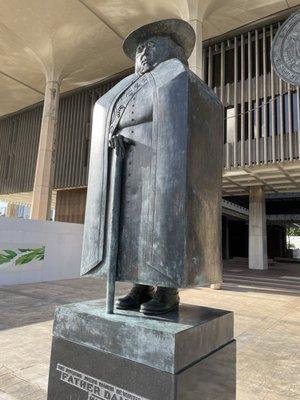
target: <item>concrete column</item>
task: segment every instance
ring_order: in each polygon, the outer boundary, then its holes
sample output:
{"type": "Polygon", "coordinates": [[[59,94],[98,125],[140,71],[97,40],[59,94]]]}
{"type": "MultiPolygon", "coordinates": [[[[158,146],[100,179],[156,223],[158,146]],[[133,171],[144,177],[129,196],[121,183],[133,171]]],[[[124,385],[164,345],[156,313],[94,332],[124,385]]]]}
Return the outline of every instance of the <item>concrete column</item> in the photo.
{"type": "Polygon", "coordinates": [[[54,167],[55,145],[56,128],[57,124],[59,97],[60,83],[55,80],[50,80],[46,83],[44,103],[38,153],[36,167],[31,212],[30,218],[44,220],[49,219],[53,181],[54,167]]]}
{"type": "Polygon", "coordinates": [[[263,186],[259,186],[255,187],[250,187],[249,208],[249,269],[257,269],[262,270],[268,268],[267,249],[266,217],[265,202],[265,191],[263,186]]]}
{"type": "Polygon", "coordinates": [[[225,231],[225,258],[227,261],[230,257],[230,247],[229,226],[229,220],[226,216],[225,219],[225,231]]]}
{"type": "Polygon", "coordinates": [[[189,59],[189,66],[192,71],[202,79],[203,79],[203,66],[202,61],[203,63],[202,38],[202,34],[203,22],[196,18],[194,19],[190,19],[189,22],[194,29],[196,34],[196,42],[195,47],[189,59]]]}

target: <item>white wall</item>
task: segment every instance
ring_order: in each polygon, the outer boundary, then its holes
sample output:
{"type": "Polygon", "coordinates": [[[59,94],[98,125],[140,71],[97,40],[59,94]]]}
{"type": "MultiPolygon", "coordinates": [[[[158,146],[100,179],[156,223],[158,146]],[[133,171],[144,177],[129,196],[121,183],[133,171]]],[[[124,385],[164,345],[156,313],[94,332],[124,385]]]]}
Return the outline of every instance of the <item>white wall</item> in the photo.
{"type": "Polygon", "coordinates": [[[0,264],[0,285],[5,285],[36,282],[74,278],[79,277],[83,230],[83,225],[70,223],[45,221],[30,220],[0,217],[0,254],[6,254],[3,250],[11,250],[18,253],[18,257],[16,257],[9,262],[0,264]],[[20,265],[16,261],[21,254],[18,249],[36,248],[45,246],[45,255],[43,260],[36,260],[20,265]]]}

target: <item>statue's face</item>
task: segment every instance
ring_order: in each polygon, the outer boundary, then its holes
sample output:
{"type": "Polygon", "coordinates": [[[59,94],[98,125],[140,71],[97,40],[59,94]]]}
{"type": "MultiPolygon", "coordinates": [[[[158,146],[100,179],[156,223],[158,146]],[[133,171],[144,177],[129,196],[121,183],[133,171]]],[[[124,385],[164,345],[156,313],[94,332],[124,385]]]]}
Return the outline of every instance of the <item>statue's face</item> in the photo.
{"type": "Polygon", "coordinates": [[[167,37],[155,36],[139,44],[136,51],[135,66],[135,72],[141,75],[153,69],[159,64],[164,61],[170,58],[171,50],[171,39],[167,37]]]}

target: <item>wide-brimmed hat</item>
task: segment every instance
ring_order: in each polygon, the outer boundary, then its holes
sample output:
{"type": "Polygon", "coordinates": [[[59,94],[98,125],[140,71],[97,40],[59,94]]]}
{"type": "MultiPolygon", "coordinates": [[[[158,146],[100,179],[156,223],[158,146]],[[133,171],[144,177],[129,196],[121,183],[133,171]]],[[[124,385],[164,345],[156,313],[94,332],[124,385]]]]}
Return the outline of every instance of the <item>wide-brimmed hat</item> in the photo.
{"type": "Polygon", "coordinates": [[[196,38],[194,30],[191,25],[187,22],[183,20],[179,19],[166,19],[144,25],[135,30],[128,35],[125,39],[123,43],[123,51],[130,59],[134,60],[137,48],[140,43],[154,36],[167,36],[171,37],[174,41],[184,49],[187,59],[191,54],[194,47],[196,38]]]}

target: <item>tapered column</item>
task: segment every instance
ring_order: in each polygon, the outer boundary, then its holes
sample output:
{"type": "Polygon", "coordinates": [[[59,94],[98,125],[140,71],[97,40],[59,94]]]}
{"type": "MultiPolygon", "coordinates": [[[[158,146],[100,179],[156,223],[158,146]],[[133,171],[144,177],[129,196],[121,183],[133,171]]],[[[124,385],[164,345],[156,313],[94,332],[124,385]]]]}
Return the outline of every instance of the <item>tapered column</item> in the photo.
{"type": "Polygon", "coordinates": [[[250,187],[249,208],[249,269],[258,269],[262,270],[268,268],[267,251],[266,217],[265,200],[265,191],[263,186],[259,186],[255,187],[250,187]]]}
{"type": "Polygon", "coordinates": [[[55,146],[55,139],[57,122],[60,84],[58,81],[51,81],[46,82],[44,105],[42,120],[38,153],[35,175],[31,213],[31,218],[43,220],[49,219],[53,181],[55,146]]]}
{"type": "Polygon", "coordinates": [[[196,34],[196,43],[193,52],[190,57],[189,60],[189,66],[192,71],[201,78],[203,79],[203,68],[202,61],[203,63],[202,48],[202,29],[203,25],[202,21],[201,21],[197,19],[191,19],[189,22],[194,29],[194,30],[196,34]]]}

